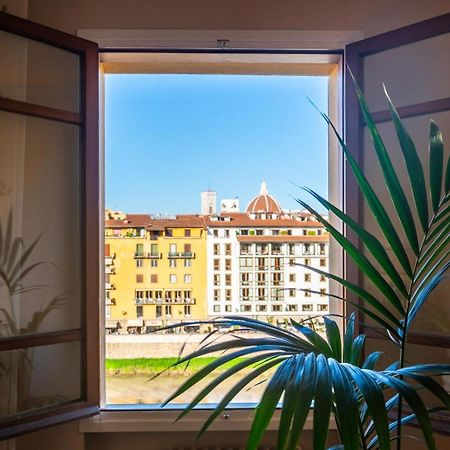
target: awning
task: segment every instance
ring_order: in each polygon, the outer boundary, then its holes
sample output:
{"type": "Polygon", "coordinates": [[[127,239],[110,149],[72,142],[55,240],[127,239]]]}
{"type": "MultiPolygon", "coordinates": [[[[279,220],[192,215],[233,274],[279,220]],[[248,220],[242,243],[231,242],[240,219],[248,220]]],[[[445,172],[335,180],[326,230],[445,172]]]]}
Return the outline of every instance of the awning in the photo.
{"type": "Polygon", "coordinates": [[[130,327],[142,327],[143,325],[143,319],[135,319],[131,320],[128,320],[127,322],[127,326],[130,327]]]}

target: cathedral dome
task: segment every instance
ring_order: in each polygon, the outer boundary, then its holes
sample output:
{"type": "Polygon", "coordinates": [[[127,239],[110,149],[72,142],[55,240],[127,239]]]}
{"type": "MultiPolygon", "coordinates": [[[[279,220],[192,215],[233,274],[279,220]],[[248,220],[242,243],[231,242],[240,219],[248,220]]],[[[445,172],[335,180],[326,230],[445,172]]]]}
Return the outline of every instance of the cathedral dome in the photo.
{"type": "Polygon", "coordinates": [[[261,185],[260,193],[255,197],[251,200],[246,209],[246,214],[254,214],[263,213],[276,214],[278,215],[282,213],[281,205],[268,193],[267,185],[264,180],[261,185]]]}

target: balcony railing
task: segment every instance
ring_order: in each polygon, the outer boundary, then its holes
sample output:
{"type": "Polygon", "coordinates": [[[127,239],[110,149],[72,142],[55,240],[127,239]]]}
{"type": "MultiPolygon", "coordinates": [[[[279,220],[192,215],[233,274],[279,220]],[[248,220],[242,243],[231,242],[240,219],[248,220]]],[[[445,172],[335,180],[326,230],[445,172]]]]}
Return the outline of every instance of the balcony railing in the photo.
{"type": "Polygon", "coordinates": [[[151,298],[135,298],[134,301],[136,305],[143,305],[147,304],[151,305],[153,304],[157,305],[168,304],[192,305],[196,304],[196,300],[192,298],[185,298],[178,297],[174,298],[157,298],[159,299],[151,298]]]}
{"type": "Polygon", "coordinates": [[[116,305],[116,300],[113,298],[106,298],[105,301],[105,305],[109,306],[114,305],[116,305]]]}
{"type": "Polygon", "coordinates": [[[195,253],[193,252],[169,252],[167,256],[168,256],[169,259],[180,259],[178,258],[185,259],[191,259],[195,258],[195,253]]]}
{"type": "Polygon", "coordinates": [[[108,290],[113,290],[115,289],[115,285],[111,283],[106,282],[105,285],[105,289],[108,290]]]}
{"type": "Polygon", "coordinates": [[[105,271],[106,274],[113,274],[117,273],[115,271],[115,267],[110,266],[106,266],[105,271]]]}
{"type": "Polygon", "coordinates": [[[158,252],[137,252],[134,257],[137,259],[161,259],[162,255],[162,253],[158,252]]]}

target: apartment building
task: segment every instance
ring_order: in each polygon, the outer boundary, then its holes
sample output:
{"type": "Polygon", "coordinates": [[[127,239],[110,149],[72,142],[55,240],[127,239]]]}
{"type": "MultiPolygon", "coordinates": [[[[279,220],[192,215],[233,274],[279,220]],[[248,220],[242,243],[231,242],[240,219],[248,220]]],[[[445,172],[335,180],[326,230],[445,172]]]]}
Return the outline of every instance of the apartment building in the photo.
{"type": "Polygon", "coordinates": [[[206,235],[203,218],[192,216],[170,219],[154,219],[147,215],[128,215],[107,211],[105,226],[105,267],[106,325],[108,330],[121,329],[132,333],[146,331],[159,326],[195,319],[205,319],[207,316],[205,279],[206,275],[206,235]]]}
{"type": "Polygon", "coordinates": [[[116,213],[107,209],[105,231],[105,272],[106,320],[107,330],[121,330],[131,333],[148,331],[162,325],[238,314],[282,324],[292,317],[300,319],[312,317],[315,322],[320,323],[319,316],[328,313],[328,280],[311,268],[328,271],[328,236],[321,224],[309,212],[285,212],[276,199],[268,193],[267,184],[263,182],[259,193],[249,204],[243,213],[226,213],[203,215],[180,215],[169,219],[153,218],[149,215],[116,213]]]}
{"type": "Polygon", "coordinates": [[[234,314],[248,316],[281,324],[291,317],[299,319],[319,316],[328,313],[328,278],[310,269],[328,270],[328,245],[329,237],[321,223],[308,212],[285,212],[276,199],[269,194],[266,183],[262,182],[260,193],[251,200],[244,213],[229,214],[225,213],[215,216],[210,216],[207,221],[207,270],[208,314],[212,317],[234,314]]]}

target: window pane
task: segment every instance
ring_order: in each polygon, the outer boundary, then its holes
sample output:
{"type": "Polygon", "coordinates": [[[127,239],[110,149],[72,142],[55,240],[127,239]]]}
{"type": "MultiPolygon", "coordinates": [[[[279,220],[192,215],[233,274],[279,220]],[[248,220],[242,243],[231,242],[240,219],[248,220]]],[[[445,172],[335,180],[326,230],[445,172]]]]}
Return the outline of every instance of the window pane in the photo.
{"type": "Polygon", "coordinates": [[[39,409],[52,405],[60,404],[79,399],[81,395],[80,377],[81,361],[80,343],[74,342],[29,348],[11,351],[0,352],[0,416],[8,416],[39,409]]]}
{"type": "MultiPolygon", "coordinates": [[[[432,291],[417,316],[412,326],[412,330],[441,334],[447,334],[450,330],[450,323],[448,319],[447,294],[450,283],[449,278],[444,278],[439,287],[432,291]]],[[[450,111],[402,119],[403,123],[410,134],[421,157],[427,186],[429,185],[428,149],[428,140],[430,119],[434,121],[441,129],[444,142],[450,142],[450,111]]],[[[397,217],[393,206],[383,178],[379,171],[375,153],[366,129],[364,129],[364,164],[365,172],[369,181],[372,185],[391,218],[397,217]],[[375,166],[378,170],[371,170],[375,166]]],[[[394,127],[391,122],[378,124],[378,128],[394,165],[398,171],[400,181],[412,206],[414,204],[401,152],[394,127]]],[[[367,207],[363,207],[365,228],[375,235],[384,243],[385,240],[367,207]]],[[[450,155],[450,146],[444,145],[444,159],[446,162],[450,155]]],[[[365,281],[365,288],[371,292],[376,293],[370,281],[365,281]]],[[[413,257],[412,252],[407,244],[404,245],[411,257],[413,257]]],[[[395,257],[391,255],[391,250],[387,249],[392,261],[396,264],[395,257]]],[[[417,225],[419,239],[421,240],[422,233],[417,225]]],[[[400,223],[394,222],[394,226],[401,228],[400,223]]],[[[370,319],[366,316],[365,320],[371,324],[370,319]]],[[[399,268],[399,273],[404,276],[403,271],[399,268]]],[[[446,254],[444,249],[440,255],[446,254]]],[[[413,210],[414,216],[418,215],[413,210]]]]}
{"type": "Polygon", "coordinates": [[[450,96],[450,86],[448,82],[448,74],[450,70],[450,53],[448,49],[450,45],[450,33],[442,35],[368,56],[364,58],[364,80],[365,94],[370,108],[374,111],[384,110],[388,108],[383,92],[383,83],[385,84],[394,102],[397,107],[443,98],[450,96]]]}
{"type": "Polygon", "coordinates": [[[80,269],[80,229],[79,130],[77,126],[41,119],[21,116],[0,111],[0,183],[2,191],[0,198],[0,214],[4,244],[2,248],[3,268],[7,274],[0,284],[0,306],[8,312],[8,319],[0,315],[4,326],[0,331],[0,336],[80,328],[80,298],[81,292],[80,269]],[[11,217],[11,227],[7,227],[8,217],[11,217]],[[10,242],[9,250],[5,242],[10,242]]]}
{"type": "Polygon", "coordinates": [[[0,30],[0,59],[2,63],[2,69],[0,73],[0,96],[54,108],[75,112],[79,112],[79,76],[80,70],[79,56],[70,52],[8,33],[0,30]]]}

